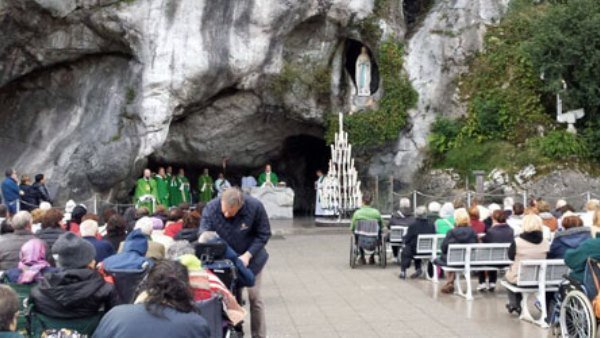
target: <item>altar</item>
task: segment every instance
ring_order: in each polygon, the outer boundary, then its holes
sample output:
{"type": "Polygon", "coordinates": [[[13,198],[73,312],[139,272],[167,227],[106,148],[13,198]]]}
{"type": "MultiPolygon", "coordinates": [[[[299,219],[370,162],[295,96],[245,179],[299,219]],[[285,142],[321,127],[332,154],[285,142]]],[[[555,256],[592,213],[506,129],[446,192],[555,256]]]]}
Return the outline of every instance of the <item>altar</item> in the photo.
{"type": "Polygon", "coordinates": [[[269,219],[293,219],[293,214],[294,200],[295,194],[292,188],[286,187],[275,187],[266,186],[262,187],[254,187],[249,189],[249,194],[262,202],[268,215],[269,219]]]}

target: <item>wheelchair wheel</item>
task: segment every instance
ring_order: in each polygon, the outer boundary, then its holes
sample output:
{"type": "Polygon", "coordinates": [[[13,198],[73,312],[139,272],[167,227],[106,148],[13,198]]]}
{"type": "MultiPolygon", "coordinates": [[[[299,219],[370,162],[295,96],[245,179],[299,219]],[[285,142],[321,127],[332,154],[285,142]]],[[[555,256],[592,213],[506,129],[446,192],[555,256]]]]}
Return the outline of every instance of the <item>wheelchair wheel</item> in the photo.
{"type": "Polygon", "coordinates": [[[560,326],[562,337],[575,338],[582,338],[595,337],[597,328],[596,319],[592,306],[586,295],[582,291],[574,290],[567,294],[562,303],[560,313],[560,326]]]}
{"type": "Polygon", "coordinates": [[[355,268],[356,264],[356,255],[355,240],[353,236],[351,236],[350,253],[350,266],[353,270],[355,268]]]}

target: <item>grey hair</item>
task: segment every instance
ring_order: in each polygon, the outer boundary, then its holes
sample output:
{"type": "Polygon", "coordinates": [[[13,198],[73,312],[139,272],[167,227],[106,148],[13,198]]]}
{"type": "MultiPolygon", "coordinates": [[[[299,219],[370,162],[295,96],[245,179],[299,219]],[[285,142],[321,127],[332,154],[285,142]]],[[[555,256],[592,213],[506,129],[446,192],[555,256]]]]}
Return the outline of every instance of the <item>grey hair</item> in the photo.
{"type": "Polygon", "coordinates": [[[399,202],[399,206],[402,210],[404,208],[406,209],[410,208],[411,204],[410,199],[405,197],[403,198],[401,198],[399,202]]]}
{"type": "Polygon", "coordinates": [[[195,255],[195,251],[191,244],[186,240],[180,240],[174,242],[168,249],[166,253],[166,258],[169,260],[175,260],[184,255],[189,254],[195,255]]]}
{"type": "Polygon", "coordinates": [[[415,217],[418,218],[426,218],[427,214],[427,208],[424,206],[418,206],[416,209],[415,213],[415,217]]]}
{"type": "Polygon", "coordinates": [[[31,225],[33,220],[31,215],[29,212],[25,211],[20,211],[14,215],[12,219],[12,226],[14,230],[20,230],[25,229],[27,225],[31,225]]]}
{"type": "Polygon", "coordinates": [[[243,205],[244,201],[244,196],[242,192],[239,188],[235,187],[232,187],[225,190],[222,195],[221,200],[224,201],[227,206],[234,207],[240,207],[243,205]]]}

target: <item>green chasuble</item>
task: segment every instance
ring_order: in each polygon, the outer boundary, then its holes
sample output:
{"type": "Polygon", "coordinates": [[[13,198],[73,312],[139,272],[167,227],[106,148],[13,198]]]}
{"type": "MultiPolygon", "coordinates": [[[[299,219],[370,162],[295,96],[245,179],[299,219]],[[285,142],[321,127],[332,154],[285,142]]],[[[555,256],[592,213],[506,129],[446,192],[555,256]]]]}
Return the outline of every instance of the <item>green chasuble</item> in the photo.
{"type": "Polygon", "coordinates": [[[181,182],[178,176],[172,176],[170,181],[169,182],[169,205],[170,207],[177,206],[182,202],[182,195],[180,190],[179,189],[181,182]]]}
{"type": "Polygon", "coordinates": [[[199,177],[198,182],[199,200],[202,202],[208,202],[212,199],[213,191],[213,182],[212,178],[208,175],[203,175],[199,177]]]}
{"type": "MultiPolygon", "coordinates": [[[[261,187],[267,180],[267,176],[266,172],[264,172],[260,174],[258,180],[258,186],[261,187]]],[[[276,174],[272,172],[270,174],[270,182],[275,186],[277,186],[278,182],[278,178],[276,174]]]]}
{"type": "Polygon", "coordinates": [[[184,176],[173,176],[169,189],[171,206],[178,206],[182,203],[191,203],[190,187],[189,180],[184,176]]]}
{"type": "Polygon", "coordinates": [[[147,179],[141,178],[137,180],[135,192],[134,197],[134,203],[138,207],[145,207],[149,210],[151,214],[154,212],[153,205],[151,201],[143,202],[139,202],[141,197],[146,195],[150,195],[157,199],[156,203],[158,203],[157,186],[155,179],[147,179]]]}
{"type": "Polygon", "coordinates": [[[184,176],[180,177],[179,177],[181,182],[180,191],[184,192],[183,193],[182,202],[189,203],[191,203],[191,188],[190,183],[188,178],[184,176]]]}
{"type": "Polygon", "coordinates": [[[168,208],[169,206],[169,184],[166,178],[164,178],[160,175],[156,175],[155,178],[157,188],[158,204],[163,205],[163,206],[168,208]]]}

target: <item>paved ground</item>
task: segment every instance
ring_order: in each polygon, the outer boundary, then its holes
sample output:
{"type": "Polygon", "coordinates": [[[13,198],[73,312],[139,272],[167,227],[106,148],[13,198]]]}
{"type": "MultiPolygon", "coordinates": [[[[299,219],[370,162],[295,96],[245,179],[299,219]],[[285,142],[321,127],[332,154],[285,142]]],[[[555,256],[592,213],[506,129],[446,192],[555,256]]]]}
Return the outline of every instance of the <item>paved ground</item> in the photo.
{"type": "Polygon", "coordinates": [[[349,268],[349,235],[344,229],[332,229],[314,228],[309,219],[293,222],[273,222],[272,227],[275,235],[267,246],[271,257],[266,269],[263,282],[266,305],[269,337],[474,337],[548,337],[550,333],[531,324],[519,321],[516,317],[509,316],[504,308],[506,293],[502,288],[494,294],[479,295],[471,302],[455,296],[438,293],[436,285],[425,280],[398,280],[399,267],[390,264],[386,270],[376,266],[362,266],[353,270],[349,268]]]}

